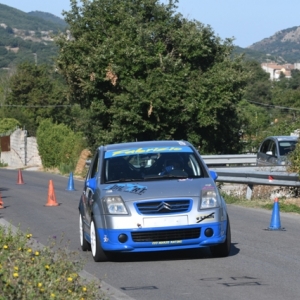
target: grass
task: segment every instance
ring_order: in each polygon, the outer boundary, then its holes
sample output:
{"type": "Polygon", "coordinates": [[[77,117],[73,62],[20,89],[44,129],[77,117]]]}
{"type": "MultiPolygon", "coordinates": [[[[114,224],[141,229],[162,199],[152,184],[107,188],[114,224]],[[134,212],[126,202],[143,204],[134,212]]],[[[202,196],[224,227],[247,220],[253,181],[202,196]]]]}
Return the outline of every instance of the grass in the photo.
{"type": "MultiPolygon", "coordinates": [[[[222,192],[222,196],[224,197],[226,203],[229,204],[233,204],[242,206],[246,207],[257,208],[261,208],[271,210],[273,209],[274,201],[270,199],[265,196],[265,198],[260,197],[249,200],[243,197],[231,195],[222,192]]],[[[280,211],[300,214],[300,200],[298,206],[297,204],[289,203],[288,199],[284,197],[278,199],[280,207],[280,211]]]]}
{"type": "Polygon", "coordinates": [[[0,167],[7,167],[8,165],[9,164],[2,162],[4,161],[0,161],[0,167]]]}
{"type": "Polygon", "coordinates": [[[54,299],[65,300],[91,300],[108,299],[100,290],[96,282],[88,282],[78,275],[83,268],[83,264],[81,259],[79,259],[79,253],[75,252],[70,253],[65,245],[62,248],[62,238],[59,242],[54,236],[49,242],[49,245],[45,246],[37,245],[30,233],[23,233],[19,230],[13,232],[11,228],[0,226],[0,289],[1,291],[0,300],[44,300],[54,299]]]}

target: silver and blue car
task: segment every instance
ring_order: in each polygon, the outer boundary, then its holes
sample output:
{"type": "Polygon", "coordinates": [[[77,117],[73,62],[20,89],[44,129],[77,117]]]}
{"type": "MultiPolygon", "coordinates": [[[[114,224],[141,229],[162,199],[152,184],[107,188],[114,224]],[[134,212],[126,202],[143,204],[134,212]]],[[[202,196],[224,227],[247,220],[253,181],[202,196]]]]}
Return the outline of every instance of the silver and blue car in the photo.
{"type": "Polygon", "coordinates": [[[209,247],[212,257],[226,257],[230,254],[231,240],[230,224],[225,202],[216,185],[217,174],[209,170],[197,150],[188,141],[148,141],[105,145],[98,148],[90,164],[79,205],[79,223],[81,247],[83,251],[90,250],[95,261],[104,261],[109,258],[110,254],[119,253],[176,250],[209,247]]]}

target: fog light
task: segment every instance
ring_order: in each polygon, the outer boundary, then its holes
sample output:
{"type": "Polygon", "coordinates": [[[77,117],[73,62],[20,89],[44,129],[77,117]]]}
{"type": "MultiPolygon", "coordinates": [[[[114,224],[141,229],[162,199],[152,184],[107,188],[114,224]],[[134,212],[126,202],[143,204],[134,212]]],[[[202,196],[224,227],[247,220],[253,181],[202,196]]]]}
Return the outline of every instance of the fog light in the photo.
{"type": "Polygon", "coordinates": [[[207,228],[204,233],[206,237],[211,237],[213,234],[213,229],[209,228],[207,228]]]}
{"type": "Polygon", "coordinates": [[[120,234],[118,237],[119,242],[124,243],[128,240],[128,236],[125,234],[120,234]]]}

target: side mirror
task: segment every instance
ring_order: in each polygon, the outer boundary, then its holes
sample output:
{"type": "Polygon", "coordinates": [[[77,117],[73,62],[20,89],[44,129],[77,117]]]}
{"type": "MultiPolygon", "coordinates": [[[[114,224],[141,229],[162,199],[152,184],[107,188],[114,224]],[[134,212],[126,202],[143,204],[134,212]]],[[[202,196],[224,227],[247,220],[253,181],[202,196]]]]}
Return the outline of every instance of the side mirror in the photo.
{"type": "Polygon", "coordinates": [[[86,183],[86,187],[90,188],[94,193],[96,189],[96,178],[91,178],[87,180],[86,183]]]}
{"type": "Polygon", "coordinates": [[[218,177],[217,173],[215,171],[211,170],[209,170],[210,175],[214,181],[216,181],[218,177]]]}

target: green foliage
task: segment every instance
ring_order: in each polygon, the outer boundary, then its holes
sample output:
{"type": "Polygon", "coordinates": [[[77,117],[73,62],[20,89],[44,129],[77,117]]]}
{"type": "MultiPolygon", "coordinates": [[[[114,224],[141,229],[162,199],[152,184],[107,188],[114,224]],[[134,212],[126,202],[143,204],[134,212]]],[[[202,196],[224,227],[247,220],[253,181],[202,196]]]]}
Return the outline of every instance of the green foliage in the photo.
{"type": "Polygon", "coordinates": [[[0,161],[0,167],[7,167],[8,164],[3,162],[4,161],[0,161]]]}
{"type": "Polygon", "coordinates": [[[62,166],[69,166],[70,168],[74,168],[79,156],[81,151],[84,147],[83,140],[79,133],[75,133],[64,124],[55,124],[49,119],[44,119],[41,123],[38,128],[37,133],[37,142],[40,156],[41,156],[42,163],[45,168],[52,168],[62,166]]]}
{"type": "Polygon", "coordinates": [[[155,0],[134,1],[100,0],[91,2],[87,1],[80,7],[72,0],[72,10],[64,15],[70,27],[71,39],[61,35],[56,38],[59,51],[57,63],[70,88],[72,100],[86,110],[89,122],[85,122],[82,127],[91,147],[104,143],[109,143],[140,140],[165,139],[186,139],[201,147],[202,152],[219,152],[226,153],[238,151],[240,146],[238,132],[241,124],[237,118],[237,103],[241,100],[243,87],[246,85],[248,76],[243,70],[240,59],[230,57],[233,46],[230,39],[223,41],[216,37],[211,28],[195,21],[189,21],[176,13],[175,0],[164,5],[155,0]]]}
{"type": "Polygon", "coordinates": [[[289,154],[289,159],[291,163],[291,165],[289,165],[289,170],[290,172],[294,172],[300,175],[300,143],[297,143],[296,146],[295,150],[289,154]]]}
{"type": "Polygon", "coordinates": [[[63,122],[68,125],[71,121],[71,117],[70,113],[71,109],[67,100],[66,88],[61,77],[48,65],[36,65],[28,63],[24,63],[19,65],[14,75],[12,75],[9,82],[9,86],[11,90],[7,97],[6,102],[8,106],[5,111],[7,116],[16,118],[26,128],[30,135],[35,135],[36,130],[41,120],[51,117],[54,122],[63,122]]]}
{"type": "MultiPolygon", "coordinates": [[[[296,213],[300,214],[300,207],[297,205],[288,203],[284,203],[282,200],[280,203],[280,211],[285,212],[289,212],[296,213]]],[[[271,203],[269,203],[264,205],[261,207],[272,210],[273,208],[273,204],[271,203]]]]}
{"type": "Polygon", "coordinates": [[[10,7],[0,4],[0,21],[8,26],[6,28],[0,27],[0,47],[8,47],[9,51],[5,48],[0,50],[0,68],[10,68],[13,66],[26,61],[34,63],[34,54],[36,54],[38,59],[38,63],[53,65],[53,59],[57,54],[57,48],[53,42],[48,39],[42,39],[43,35],[40,31],[46,31],[50,36],[54,34],[65,30],[67,25],[62,19],[48,13],[36,12],[26,13],[10,7]],[[14,31],[13,28],[19,29],[14,31]],[[37,33],[32,35],[32,32],[37,33]],[[9,49],[10,47],[15,49],[9,49]]]}
{"type": "Polygon", "coordinates": [[[19,126],[21,125],[19,121],[15,119],[11,118],[0,118],[0,134],[3,133],[7,132],[14,129],[19,126]]]}
{"type": "Polygon", "coordinates": [[[69,300],[78,299],[106,299],[105,295],[100,292],[95,282],[87,282],[79,276],[79,271],[83,270],[83,264],[77,263],[81,260],[78,252],[72,252],[68,251],[67,246],[62,244],[62,240],[58,243],[55,238],[49,240],[49,245],[37,247],[31,238],[33,234],[27,233],[25,234],[19,231],[13,233],[11,229],[0,226],[0,289],[1,291],[0,300],[5,300],[26,299],[30,300],[37,299],[64,299],[69,300]]]}

